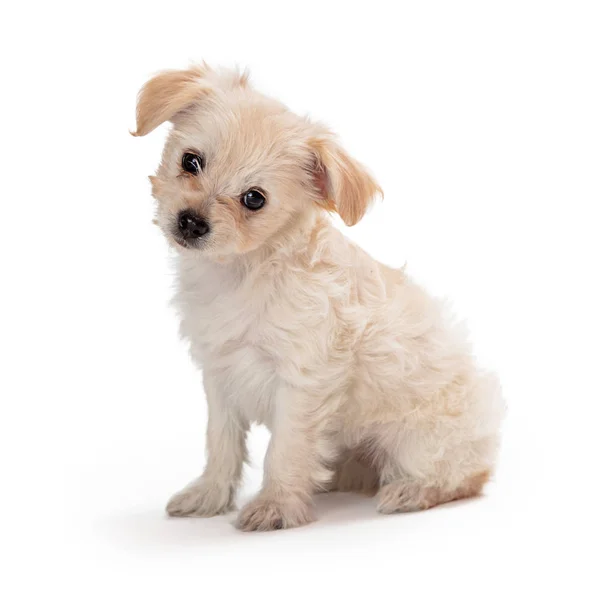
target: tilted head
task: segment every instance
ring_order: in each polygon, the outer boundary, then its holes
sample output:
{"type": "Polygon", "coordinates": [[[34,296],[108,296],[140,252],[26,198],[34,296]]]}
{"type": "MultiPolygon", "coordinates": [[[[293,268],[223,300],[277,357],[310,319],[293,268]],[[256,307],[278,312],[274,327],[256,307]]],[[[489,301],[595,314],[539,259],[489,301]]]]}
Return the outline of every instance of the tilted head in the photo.
{"type": "Polygon", "coordinates": [[[246,76],[230,70],[212,70],[204,64],[182,71],[169,71],[158,74],[144,85],[138,97],[136,137],[145,135],[167,120],[174,124],[167,140],[156,176],[151,177],[153,195],[158,201],[157,220],[165,235],[180,248],[201,251],[209,256],[220,258],[247,253],[273,241],[305,216],[320,210],[337,211],[347,225],[353,225],[361,219],[379,187],[365,169],[342,149],[328,130],[292,113],[282,104],[264,96],[250,87],[246,76]]]}

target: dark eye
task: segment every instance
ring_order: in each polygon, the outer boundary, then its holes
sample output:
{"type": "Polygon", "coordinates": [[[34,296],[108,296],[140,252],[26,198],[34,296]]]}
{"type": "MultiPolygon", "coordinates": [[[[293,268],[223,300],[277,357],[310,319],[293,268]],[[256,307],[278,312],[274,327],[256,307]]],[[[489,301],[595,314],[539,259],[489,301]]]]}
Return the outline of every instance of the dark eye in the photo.
{"type": "Polygon", "coordinates": [[[247,209],[254,210],[258,210],[263,207],[266,201],[265,197],[261,191],[253,189],[246,192],[242,197],[242,202],[247,209]]]}
{"type": "Polygon", "coordinates": [[[184,153],[182,159],[182,166],[183,170],[191,174],[196,175],[202,170],[203,166],[203,159],[201,156],[191,153],[184,153]]]}

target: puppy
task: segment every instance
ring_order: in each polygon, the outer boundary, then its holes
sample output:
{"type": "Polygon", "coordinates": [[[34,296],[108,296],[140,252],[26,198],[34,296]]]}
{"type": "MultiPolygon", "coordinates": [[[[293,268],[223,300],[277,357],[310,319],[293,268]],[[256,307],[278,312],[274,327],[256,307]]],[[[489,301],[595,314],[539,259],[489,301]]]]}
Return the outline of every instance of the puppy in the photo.
{"type": "Polygon", "coordinates": [[[171,499],[166,509],[170,515],[211,517],[232,510],[246,455],[246,434],[252,422],[264,423],[272,432],[260,494],[240,511],[236,525],[244,531],[261,531],[301,526],[315,519],[312,496],[319,491],[337,490],[376,493],[378,511],[388,513],[419,510],[478,494],[493,470],[504,406],[496,378],[476,368],[464,335],[452,326],[440,305],[401,272],[378,263],[334,228],[327,213],[337,212],[347,225],[356,224],[381,189],[364,167],[345,152],[327,128],[292,113],[282,104],[252,89],[245,74],[199,65],[183,71],[162,72],[146,83],[138,97],[136,136],[145,136],[166,120],[173,123],[156,176],[150,177],[157,204],[157,222],[177,254],[177,294],[182,336],[189,341],[192,359],[201,367],[208,406],[207,461],[203,474],[171,499]]]}

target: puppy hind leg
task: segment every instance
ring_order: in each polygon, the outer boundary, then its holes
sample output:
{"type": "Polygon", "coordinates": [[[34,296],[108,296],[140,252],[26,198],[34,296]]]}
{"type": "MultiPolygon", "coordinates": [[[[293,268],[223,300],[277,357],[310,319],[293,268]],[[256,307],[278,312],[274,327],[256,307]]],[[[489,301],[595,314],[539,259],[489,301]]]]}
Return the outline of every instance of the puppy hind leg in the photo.
{"type": "Polygon", "coordinates": [[[378,510],[383,513],[422,510],[441,504],[478,495],[492,473],[498,447],[498,430],[503,416],[504,404],[495,377],[483,374],[471,377],[467,383],[459,379],[451,386],[441,389],[433,402],[426,403],[401,423],[390,423],[379,430],[378,441],[384,451],[386,459],[382,466],[378,510]]]}
{"type": "Polygon", "coordinates": [[[445,427],[440,424],[435,429],[415,428],[409,431],[387,431],[379,440],[385,450],[386,458],[381,467],[381,486],[378,496],[378,511],[383,513],[404,512],[422,510],[441,504],[478,495],[490,477],[497,447],[497,435],[487,435],[478,439],[469,439],[469,431],[452,426],[445,427]]]}

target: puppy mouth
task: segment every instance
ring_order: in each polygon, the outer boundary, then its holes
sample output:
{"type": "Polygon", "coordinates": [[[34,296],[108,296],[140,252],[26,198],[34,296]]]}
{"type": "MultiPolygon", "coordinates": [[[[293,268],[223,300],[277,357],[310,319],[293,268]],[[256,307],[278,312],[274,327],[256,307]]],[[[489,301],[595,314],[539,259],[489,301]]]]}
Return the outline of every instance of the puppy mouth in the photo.
{"type": "Polygon", "coordinates": [[[175,243],[179,246],[186,249],[199,249],[203,245],[204,245],[202,240],[192,239],[193,240],[188,240],[178,235],[173,235],[172,238],[175,243]]]}
{"type": "Polygon", "coordinates": [[[178,245],[184,248],[189,249],[191,248],[187,241],[177,236],[172,236],[173,241],[178,245]]]}
{"type": "Polygon", "coordinates": [[[208,235],[197,238],[187,238],[183,236],[177,231],[171,231],[168,237],[174,242],[176,246],[190,250],[201,250],[207,245],[209,236],[208,235]]]}

